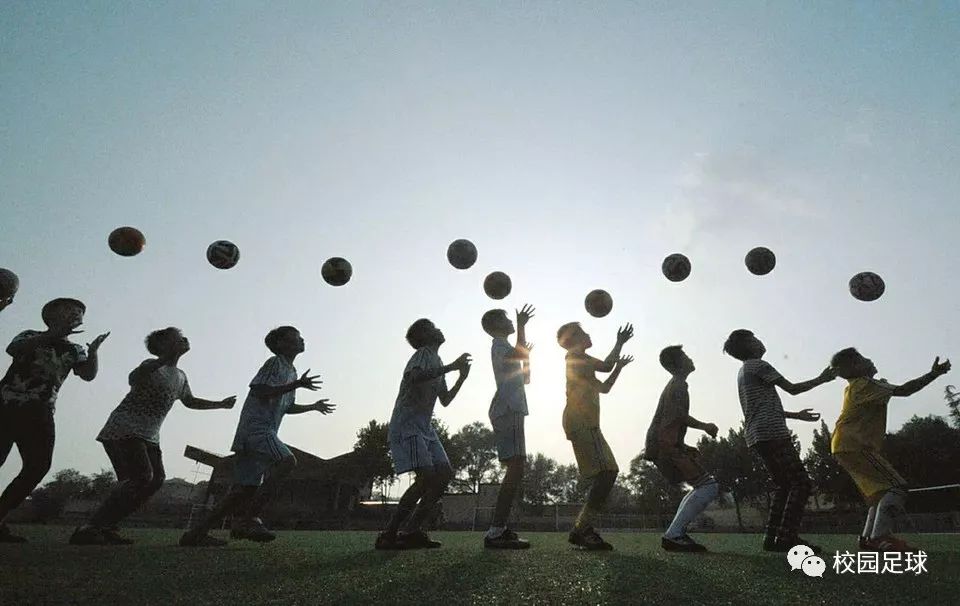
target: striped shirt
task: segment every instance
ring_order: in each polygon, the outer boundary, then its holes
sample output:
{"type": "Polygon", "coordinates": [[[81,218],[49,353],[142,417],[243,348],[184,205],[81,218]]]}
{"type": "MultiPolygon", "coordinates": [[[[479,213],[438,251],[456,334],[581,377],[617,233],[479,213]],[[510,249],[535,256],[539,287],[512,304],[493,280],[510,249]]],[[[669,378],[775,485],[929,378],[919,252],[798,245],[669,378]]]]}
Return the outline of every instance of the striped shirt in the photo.
{"type": "Polygon", "coordinates": [[[786,438],[790,440],[791,436],[787,427],[783,407],[775,385],[782,377],[776,369],[765,361],[758,359],[744,361],[738,375],[738,391],[745,422],[745,438],[748,446],[753,446],[760,442],[786,438]]]}

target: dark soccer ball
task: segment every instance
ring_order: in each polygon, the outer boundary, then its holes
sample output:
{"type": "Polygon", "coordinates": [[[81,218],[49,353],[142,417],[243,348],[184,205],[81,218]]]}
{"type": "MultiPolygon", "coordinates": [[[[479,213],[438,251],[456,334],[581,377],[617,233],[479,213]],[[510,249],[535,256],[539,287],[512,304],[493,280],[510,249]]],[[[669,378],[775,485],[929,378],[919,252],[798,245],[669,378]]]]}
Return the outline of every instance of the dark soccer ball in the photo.
{"type": "Polygon", "coordinates": [[[849,283],[849,289],[852,296],[861,301],[870,302],[878,299],[885,293],[885,284],[882,278],[878,275],[872,272],[861,272],[852,277],[849,283]]]}
{"type": "Polygon", "coordinates": [[[585,306],[586,310],[591,316],[599,318],[603,317],[609,314],[612,309],[613,303],[611,295],[607,291],[600,289],[596,289],[587,294],[585,301],[585,306]]]}
{"type": "Polygon", "coordinates": [[[347,283],[352,277],[352,266],[346,259],[338,257],[333,257],[325,261],[321,269],[322,278],[329,284],[333,286],[341,286],[347,283]]]}
{"type": "Polygon", "coordinates": [[[746,266],[750,272],[756,275],[765,275],[771,272],[774,268],[776,264],[776,259],[775,255],[770,249],[763,247],[758,247],[749,251],[745,258],[745,262],[746,266]]]}
{"type": "Polygon", "coordinates": [[[491,298],[497,300],[502,299],[508,296],[512,289],[512,283],[510,277],[503,272],[496,271],[489,274],[485,279],[483,285],[484,292],[491,298]]]}
{"type": "Polygon", "coordinates": [[[0,299],[6,299],[15,296],[19,287],[19,278],[13,271],[6,269],[0,267],[0,299]]]}
{"type": "Polygon", "coordinates": [[[108,245],[113,252],[121,256],[134,256],[140,253],[145,246],[145,237],[139,230],[133,227],[126,226],[115,229],[111,232],[108,238],[108,245]]]}
{"type": "Polygon", "coordinates": [[[239,260],[240,256],[239,248],[232,242],[225,240],[219,240],[210,244],[206,252],[206,257],[209,263],[216,268],[223,270],[233,268],[239,260]]]}
{"type": "Polygon", "coordinates": [[[457,269],[464,270],[469,268],[476,262],[478,255],[476,246],[468,240],[464,239],[457,239],[450,244],[447,250],[447,258],[450,264],[457,269]]]}
{"type": "Polygon", "coordinates": [[[667,279],[673,282],[679,282],[685,280],[689,275],[691,271],[691,264],[689,260],[684,254],[677,253],[666,256],[662,264],[662,272],[667,279]]]}

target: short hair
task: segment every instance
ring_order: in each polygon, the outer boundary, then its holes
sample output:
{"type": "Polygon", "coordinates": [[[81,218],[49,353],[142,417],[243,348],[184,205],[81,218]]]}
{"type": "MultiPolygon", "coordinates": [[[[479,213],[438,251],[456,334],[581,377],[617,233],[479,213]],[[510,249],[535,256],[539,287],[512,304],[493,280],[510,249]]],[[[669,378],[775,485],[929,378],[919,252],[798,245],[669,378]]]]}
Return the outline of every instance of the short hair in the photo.
{"type": "Polygon", "coordinates": [[[682,349],[683,345],[672,345],[665,348],[660,352],[659,359],[661,366],[670,373],[679,372],[684,354],[682,349]]]}
{"type": "Polygon", "coordinates": [[[275,328],[268,332],[264,339],[264,342],[266,346],[272,353],[277,354],[277,348],[281,339],[283,338],[284,334],[292,331],[298,333],[298,329],[292,326],[281,326],[275,328]]]}
{"type": "Polygon", "coordinates": [[[832,356],[830,363],[831,368],[835,371],[837,375],[845,379],[849,379],[852,374],[852,367],[855,362],[863,356],[854,347],[849,347],[839,351],[832,356]]]}
{"type": "Polygon", "coordinates": [[[748,342],[755,336],[752,331],[745,329],[737,329],[730,334],[723,346],[723,351],[738,360],[743,361],[749,359],[751,353],[747,347],[748,342]]]}
{"type": "Polygon", "coordinates": [[[427,332],[430,327],[433,327],[433,322],[426,318],[420,318],[411,324],[406,333],[405,337],[410,346],[417,350],[429,344],[427,332]]]}
{"type": "Polygon", "coordinates": [[[45,324],[49,325],[52,316],[54,312],[61,308],[69,306],[78,307],[82,313],[85,313],[86,307],[84,303],[76,299],[68,298],[57,298],[50,301],[44,305],[41,311],[41,317],[45,324]]]}
{"type": "Polygon", "coordinates": [[[557,336],[557,340],[559,344],[563,349],[568,350],[574,345],[573,338],[577,331],[582,330],[581,326],[579,322],[570,322],[563,325],[558,329],[557,336]]]}
{"type": "Polygon", "coordinates": [[[145,346],[149,353],[156,356],[160,354],[159,350],[163,342],[173,333],[179,333],[180,329],[171,326],[166,328],[153,331],[145,338],[145,346]]]}
{"type": "Polygon", "coordinates": [[[491,309],[483,314],[481,320],[481,324],[485,332],[490,335],[494,336],[492,332],[498,327],[498,322],[502,318],[506,319],[506,311],[503,309],[491,309]]]}

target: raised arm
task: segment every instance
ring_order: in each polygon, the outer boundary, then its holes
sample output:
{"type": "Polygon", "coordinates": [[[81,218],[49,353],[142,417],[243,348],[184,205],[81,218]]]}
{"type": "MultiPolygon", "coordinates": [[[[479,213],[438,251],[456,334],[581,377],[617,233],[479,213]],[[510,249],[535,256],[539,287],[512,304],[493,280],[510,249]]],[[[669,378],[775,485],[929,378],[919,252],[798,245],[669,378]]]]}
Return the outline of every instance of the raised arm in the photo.
{"type": "Polygon", "coordinates": [[[918,392],[951,369],[951,364],[948,359],[941,364],[938,356],[934,362],[932,367],[929,372],[902,385],[893,387],[892,395],[898,397],[908,397],[918,392]]]}
{"type": "Polygon", "coordinates": [[[310,368],[297,380],[283,385],[273,386],[262,384],[251,385],[250,390],[256,398],[271,399],[300,388],[304,388],[313,391],[319,389],[322,383],[319,379],[319,375],[309,376],[310,368]]]}
{"type": "Polygon", "coordinates": [[[102,334],[95,338],[93,342],[87,345],[87,356],[85,361],[76,364],[73,369],[75,374],[83,380],[88,382],[94,380],[98,372],[98,350],[102,343],[109,337],[110,333],[108,332],[102,334]]]}
{"type": "Polygon", "coordinates": [[[832,369],[828,367],[818,377],[799,383],[792,383],[780,374],[774,384],[791,395],[799,395],[831,381],[836,378],[836,374],[832,369]]]}
{"type": "Polygon", "coordinates": [[[191,395],[182,399],[183,404],[188,408],[196,410],[231,409],[235,404],[236,400],[236,396],[231,396],[219,401],[208,400],[195,397],[191,395]]]}
{"type": "Polygon", "coordinates": [[[608,377],[599,387],[600,393],[607,394],[615,383],[620,373],[624,367],[633,361],[633,356],[623,356],[615,362],[612,372],[608,377]]]}
{"type": "Polygon", "coordinates": [[[469,374],[471,361],[469,354],[464,354],[453,363],[460,372],[457,380],[452,388],[448,390],[445,389],[438,393],[438,398],[441,404],[446,408],[451,403],[459,392],[464,382],[469,374]]]}

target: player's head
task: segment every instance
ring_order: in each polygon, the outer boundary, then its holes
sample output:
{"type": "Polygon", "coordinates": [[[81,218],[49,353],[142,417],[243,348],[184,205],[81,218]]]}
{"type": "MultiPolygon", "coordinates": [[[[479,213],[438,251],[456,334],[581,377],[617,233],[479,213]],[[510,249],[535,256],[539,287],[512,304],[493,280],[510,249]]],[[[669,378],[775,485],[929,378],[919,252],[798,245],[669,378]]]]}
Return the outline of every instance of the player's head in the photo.
{"type": "Polygon", "coordinates": [[[41,310],[41,316],[44,323],[50,328],[55,329],[74,328],[78,327],[82,324],[84,315],[86,310],[85,304],[78,300],[69,298],[57,298],[46,303],[41,310]]]}
{"type": "Polygon", "coordinates": [[[298,329],[292,326],[283,326],[272,329],[267,335],[264,340],[265,344],[270,351],[276,355],[293,356],[303,352],[305,348],[305,343],[298,329]]]}
{"type": "Polygon", "coordinates": [[[593,345],[589,335],[582,328],[578,322],[571,322],[559,327],[557,334],[557,340],[561,347],[568,351],[584,351],[593,345]]]}
{"type": "Polygon", "coordinates": [[[502,309],[493,309],[484,313],[481,319],[481,324],[485,332],[492,337],[505,337],[515,332],[515,328],[513,323],[508,316],[506,311],[502,309]]]}
{"type": "Polygon", "coordinates": [[[434,346],[438,347],[445,342],[445,338],[442,332],[428,319],[422,318],[415,321],[408,329],[406,335],[407,342],[415,349],[426,347],[434,346]]]}
{"type": "Polygon", "coordinates": [[[683,350],[681,345],[673,345],[665,348],[660,352],[659,359],[661,366],[672,375],[687,375],[695,370],[695,366],[692,360],[683,350]]]}
{"type": "Polygon", "coordinates": [[[863,356],[854,348],[850,347],[842,350],[832,356],[830,364],[831,368],[836,372],[837,376],[849,380],[857,378],[873,376],[878,372],[872,360],[863,356]]]}
{"type": "Polygon", "coordinates": [[[742,361],[761,358],[766,351],[765,347],[761,341],[754,335],[752,331],[745,329],[739,329],[732,332],[724,344],[723,351],[738,360],[742,361]]]}
{"type": "Polygon", "coordinates": [[[179,328],[172,327],[162,329],[153,331],[145,338],[145,345],[149,353],[159,358],[165,358],[178,357],[184,354],[190,350],[190,345],[188,339],[184,336],[179,328]]]}

